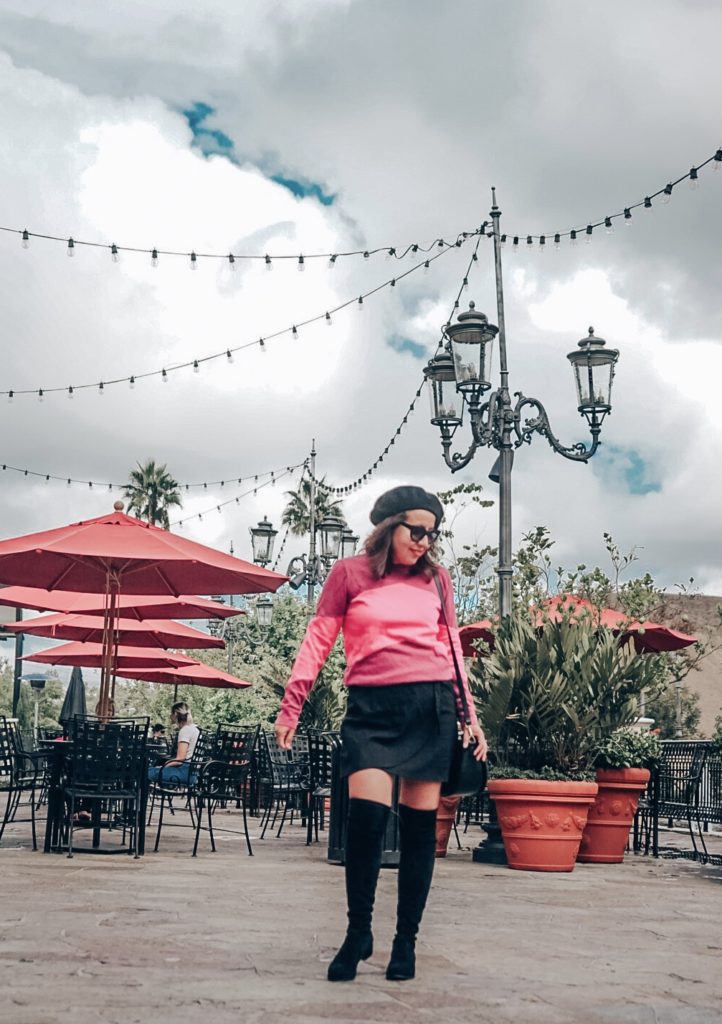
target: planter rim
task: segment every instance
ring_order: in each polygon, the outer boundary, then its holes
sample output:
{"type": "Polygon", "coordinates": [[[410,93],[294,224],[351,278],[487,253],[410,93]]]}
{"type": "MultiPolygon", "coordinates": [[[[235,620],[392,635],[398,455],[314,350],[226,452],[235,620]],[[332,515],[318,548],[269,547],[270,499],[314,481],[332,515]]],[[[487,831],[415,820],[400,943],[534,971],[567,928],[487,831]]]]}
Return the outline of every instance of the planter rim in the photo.
{"type": "Polygon", "coordinates": [[[581,797],[586,798],[594,797],[599,789],[596,781],[587,782],[567,780],[507,779],[499,778],[489,780],[487,788],[490,796],[520,793],[532,796],[539,795],[581,797]]]}
{"type": "Polygon", "coordinates": [[[651,775],[649,768],[633,767],[627,768],[600,768],[596,769],[596,777],[598,782],[617,781],[643,782],[646,783],[649,779],[651,775]]]}

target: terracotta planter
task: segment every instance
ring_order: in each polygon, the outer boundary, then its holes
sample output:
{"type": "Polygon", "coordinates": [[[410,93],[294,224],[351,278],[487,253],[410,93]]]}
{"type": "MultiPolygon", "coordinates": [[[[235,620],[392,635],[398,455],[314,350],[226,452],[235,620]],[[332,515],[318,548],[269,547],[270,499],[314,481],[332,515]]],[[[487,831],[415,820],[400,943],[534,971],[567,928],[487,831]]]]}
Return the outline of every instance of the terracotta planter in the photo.
{"type": "Polygon", "coordinates": [[[556,872],[573,871],[588,811],[597,793],[597,782],[554,782],[538,780],[492,779],[488,785],[489,795],[495,802],[508,864],[511,869],[556,872]]]}
{"type": "Polygon", "coordinates": [[[625,769],[597,769],[598,793],[589,813],[577,859],[582,862],[595,863],[622,863],[629,833],[637,808],[640,795],[646,787],[650,777],[649,769],[629,768],[625,769]]]}
{"type": "Polygon", "coordinates": [[[446,857],[448,845],[451,832],[461,798],[460,796],[448,797],[441,796],[437,810],[436,827],[436,845],[435,856],[439,858],[446,857]]]}

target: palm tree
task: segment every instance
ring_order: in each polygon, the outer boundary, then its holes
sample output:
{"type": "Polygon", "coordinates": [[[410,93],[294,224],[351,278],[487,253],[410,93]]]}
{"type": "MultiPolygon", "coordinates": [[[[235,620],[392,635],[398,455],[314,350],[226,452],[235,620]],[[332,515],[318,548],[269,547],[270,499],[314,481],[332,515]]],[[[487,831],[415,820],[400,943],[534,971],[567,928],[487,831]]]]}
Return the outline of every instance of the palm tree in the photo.
{"type": "Polygon", "coordinates": [[[136,517],[169,530],[169,508],[173,506],[181,507],[182,503],[178,482],[168,473],[166,465],[156,465],[155,460],[149,459],[144,464],[138,463],[137,468],[131,471],[130,480],[125,489],[124,495],[128,502],[128,512],[135,512],[136,517]]]}
{"type": "MultiPolygon", "coordinates": [[[[287,491],[288,502],[282,516],[282,523],[295,535],[300,536],[309,532],[312,485],[310,480],[304,478],[296,491],[287,491]]],[[[332,500],[330,496],[318,483],[315,488],[315,522],[316,526],[325,516],[337,516],[345,522],[341,502],[332,500]]]]}

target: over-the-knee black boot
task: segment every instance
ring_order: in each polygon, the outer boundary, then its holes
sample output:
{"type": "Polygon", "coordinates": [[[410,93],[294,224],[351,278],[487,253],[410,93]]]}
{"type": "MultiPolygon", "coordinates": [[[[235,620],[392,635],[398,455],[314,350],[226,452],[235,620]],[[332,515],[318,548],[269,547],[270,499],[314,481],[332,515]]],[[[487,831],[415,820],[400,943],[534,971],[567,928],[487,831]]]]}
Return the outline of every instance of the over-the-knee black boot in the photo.
{"type": "Polygon", "coordinates": [[[408,980],[415,976],[415,942],[431,883],[435,860],[435,839],[436,811],[420,810],[399,804],[400,856],[398,875],[398,896],[396,933],[386,974],[387,980],[408,980]]]}
{"type": "Polygon", "coordinates": [[[380,868],[384,837],[390,808],[385,805],[364,799],[350,799],[345,854],[345,869],[348,915],[348,927],[345,940],[328,968],[328,981],[349,981],[355,978],[359,961],[369,958],[374,950],[371,923],[377,881],[380,868]]]}

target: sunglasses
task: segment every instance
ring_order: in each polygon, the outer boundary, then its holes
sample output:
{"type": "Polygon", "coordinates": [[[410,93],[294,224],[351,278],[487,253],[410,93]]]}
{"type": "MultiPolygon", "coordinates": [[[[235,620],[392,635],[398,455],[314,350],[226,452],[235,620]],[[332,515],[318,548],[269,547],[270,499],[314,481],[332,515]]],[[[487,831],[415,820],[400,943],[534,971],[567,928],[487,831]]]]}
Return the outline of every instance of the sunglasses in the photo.
{"type": "Polygon", "coordinates": [[[421,526],[416,525],[412,525],[406,522],[401,522],[399,525],[406,527],[409,531],[411,540],[417,543],[421,542],[426,536],[432,545],[438,538],[441,532],[437,529],[428,530],[421,526]]]}

